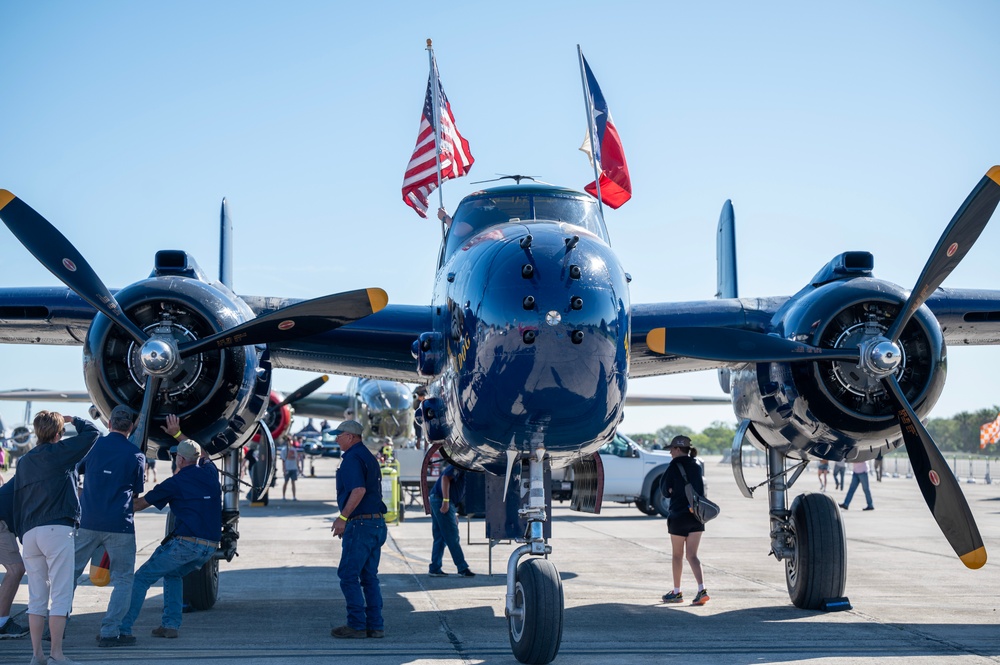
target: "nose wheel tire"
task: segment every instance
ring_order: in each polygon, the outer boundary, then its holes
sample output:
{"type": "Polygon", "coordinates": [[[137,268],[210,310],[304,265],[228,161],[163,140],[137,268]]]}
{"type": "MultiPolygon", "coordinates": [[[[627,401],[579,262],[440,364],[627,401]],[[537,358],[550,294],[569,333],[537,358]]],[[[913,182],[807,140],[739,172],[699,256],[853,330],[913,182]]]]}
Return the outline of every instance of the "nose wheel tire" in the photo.
{"type": "Polygon", "coordinates": [[[211,609],[214,605],[218,597],[219,573],[219,559],[212,558],[199,569],[190,573],[183,578],[183,595],[185,603],[195,610],[201,611],[211,609]]]}
{"type": "Polygon", "coordinates": [[[557,655],[561,642],[564,607],[562,584],[557,569],[548,560],[532,557],[521,562],[517,568],[514,601],[515,613],[508,618],[509,637],[513,653],[519,662],[534,665],[541,665],[551,662],[557,655]]]}
{"type": "Polygon", "coordinates": [[[823,599],[840,597],[844,595],[847,574],[846,557],[846,539],[840,512],[835,502],[824,494],[809,493],[797,496],[791,507],[790,527],[794,538],[794,555],[785,560],[786,583],[790,598],[795,606],[804,609],[820,609],[823,599]]]}

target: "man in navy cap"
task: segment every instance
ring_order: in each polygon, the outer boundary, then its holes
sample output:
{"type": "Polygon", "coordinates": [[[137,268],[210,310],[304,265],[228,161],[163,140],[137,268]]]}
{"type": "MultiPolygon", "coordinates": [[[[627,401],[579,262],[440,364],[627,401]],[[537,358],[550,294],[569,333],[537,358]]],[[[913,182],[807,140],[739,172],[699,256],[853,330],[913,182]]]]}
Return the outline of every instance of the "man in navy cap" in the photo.
{"type": "Polygon", "coordinates": [[[346,625],[332,629],[331,636],[338,638],[384,638],[383,604],[378,577],[381,548],[387,540],[387,530],[384,518],[386,507],[382,500],[380,467],[374,456],[362,443],[363,426],[355,420],[346,420],[334,432],[342,453],[341,463],[336,475],[337,496],[340,515],[335,519],[331,530],[335,536],[342,538],[342,554],[338,569],[341,589],[345,597],[348,617],[346,625]]]}
{"type": "Polygon", "coordinates": [[[74,581],[78,580],[84,568],[97,551],[106,550],[111,564],[109,570],[113,587],[106,613],[102,621],[98,642],[99,647],[129,646],[135,643],[135,637],[120,634],[120,624],[130,604],[136,554],[133,500],[143,492],[145,457],[128,438],[133,426],[133,412],[127,407],[119,405],[113,409],[108,423],[109,433],[99,439],[77,467],[78,472],[84,474],[84,484],[80,499],[82,516],[76,541],[74,581]]]}

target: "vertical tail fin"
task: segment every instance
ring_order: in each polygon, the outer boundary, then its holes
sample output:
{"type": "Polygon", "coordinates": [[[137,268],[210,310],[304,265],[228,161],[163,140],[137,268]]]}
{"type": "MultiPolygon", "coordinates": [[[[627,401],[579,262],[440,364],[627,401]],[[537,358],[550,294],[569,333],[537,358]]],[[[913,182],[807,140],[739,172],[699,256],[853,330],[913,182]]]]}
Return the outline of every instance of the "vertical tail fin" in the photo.
{"type": "MultiPolygon", "coordinates": [[[[737,265],[735,239],[735,223],[733,207],[731,201],[727,199],[723,206],[720,216],[717,231],[717,298],[734,298],[738,297],[737,265]]],[[[718,369],[718,378],[720,386],[725,393],[730,394],[731,390],[730,379],[730,369],[718,369]]]]}
{"type": "Polygon", "coordinates": [[[735,224],[733,207],[730,199],[723,206],[719,220],[717,232],[717,298],[738,298],[737,265],[735,239],[735,224]]]}
{"type": "Polygon", "coordinates": [[[227,201],[224,197],[221,204],[220,219],[220,245],[219,280],[222,284],[231,289],[233,288],[232,279],[232,224],[229,215],[227,201]]]}

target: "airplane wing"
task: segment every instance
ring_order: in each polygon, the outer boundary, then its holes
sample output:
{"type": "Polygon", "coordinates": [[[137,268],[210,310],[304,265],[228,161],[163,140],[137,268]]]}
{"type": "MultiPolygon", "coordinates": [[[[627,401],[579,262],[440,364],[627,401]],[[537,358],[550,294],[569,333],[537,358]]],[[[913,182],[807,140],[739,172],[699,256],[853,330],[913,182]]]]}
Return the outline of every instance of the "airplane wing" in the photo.
{"type": "Polygon", "coordinates": [[[57,391],[37,389],[22,389],[16,390],[0,391],[0,401],[12,401],[31,402],[35,401],[54,402],[81,402],[90,403],[92,400],[89,394],[85,391],[57,391]]]}
{"type": "Polygon", "coordinates": [[[338,420],[343,420],[345,410],[349,408],[350,402],[350,396],[344,393],[325,393],[305,397],[290,404],[297,416],[338,420]]]}

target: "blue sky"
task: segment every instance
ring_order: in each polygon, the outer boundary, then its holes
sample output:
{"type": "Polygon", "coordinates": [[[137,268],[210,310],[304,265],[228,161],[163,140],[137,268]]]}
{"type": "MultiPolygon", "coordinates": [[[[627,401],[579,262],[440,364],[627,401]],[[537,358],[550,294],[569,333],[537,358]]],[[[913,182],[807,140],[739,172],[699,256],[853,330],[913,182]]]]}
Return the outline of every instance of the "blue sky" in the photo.
{"type": "MultiPolygon", "coordinates": [[[[993,67],[1000,61],[1000,4],[991,2],[673,3],[548,2],[525,6],[493,3],[7,2],[0,25],[3,96],[0,100],[0,182],[60,227],[112,288],[148,276],[156,249],[185,248],[211,273],[217,270],[217,214],[222,196],[228,197],[236,230],[235,286],[238,293],[310,297],[367,286],[385,287],[392,303],[429,303],[440,232],[401,203],[400,184],[417,132],[427,73],[426,37],[433,38],[445,91],[476,159],[471,176],[444,185],[448,209],[496,172],[531,174],[553,183],[582,188],[592,177],[579,146],[586,128],[575,44],[581,44],[606,97],[625,146],[634,188],[634,200],[607,215],[614,247],[632,275],[632,302],[710,299],[715,291],[714,229],[722,203],[732,197],[736,212],[741,296],[766,296],[796,292],[828,259],[845,250],[867,249],[875,253],[876,275],[910,288],[949,218],[989,167],[1000,162],[1000,90],[993,67]]],[[[76,348],[0,346],[1,388],[82,388],[80,351],[76,348]]],[[[995,391],[1000,349],[950,349],[949,381],[934,414],[946,415],[1000,403],[995,391]]],[[[1000,220],[996,220],[945,285],[999,289],[1000,220]]],[[[629,410],[624,431],[648,431],[669,422],[702,428],[714,420],[734,420],[729,407],[629,410]]],[[[56,284],[5,229],[0,229],[0,286],[56,284]]],[[[714,373],[633,381],[633,394],[720,394],[714,373]]],[[[274,377],[277,389],[292,390],[312,376],[283,370],[274,377]]],[[[23,405],[0,403],[0,413],[9,424],[20,420],[23,405]]]]}

